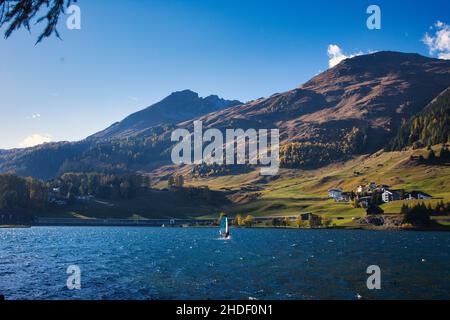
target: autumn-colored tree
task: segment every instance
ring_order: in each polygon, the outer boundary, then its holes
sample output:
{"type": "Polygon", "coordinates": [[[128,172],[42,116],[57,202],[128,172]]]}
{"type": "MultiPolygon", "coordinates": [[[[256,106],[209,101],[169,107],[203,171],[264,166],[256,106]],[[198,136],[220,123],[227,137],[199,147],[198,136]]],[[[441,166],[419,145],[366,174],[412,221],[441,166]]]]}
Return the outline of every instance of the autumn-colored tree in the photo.
{"type": "Polygon", "coordinates": [[[305,227],[306,224],[305,223],[302,219],[301,216],[298,216],[296,219],[296,225],[298,228],[302,228],[305,227]]]}
{"type": "Polygon", "coordinates": [[[323,217],[322,220],[322,226],[328,228],[332,225],[333,220],[329,218],[325,217],[323,217]]]}
{"type": "Polygon", "coordinates": [[[283,226],[288,227],[291,225],[291,222],[289,217],[284,217],[283,222],[283,226]]]}
{"type": "Polygon", "coordinates": [[[254,217],[251,215],[247,215],[243,221],[244,225],[250,227],[253,225],[254,221],[254,217]]]}
{"type": "Polygon", "coordinates": [[[241,215],[239,214],[238,213],[235,217],[234,221],[233,219],[233,224],[236,226],[242,226],[243,224],[243,219],[241,215]]]}

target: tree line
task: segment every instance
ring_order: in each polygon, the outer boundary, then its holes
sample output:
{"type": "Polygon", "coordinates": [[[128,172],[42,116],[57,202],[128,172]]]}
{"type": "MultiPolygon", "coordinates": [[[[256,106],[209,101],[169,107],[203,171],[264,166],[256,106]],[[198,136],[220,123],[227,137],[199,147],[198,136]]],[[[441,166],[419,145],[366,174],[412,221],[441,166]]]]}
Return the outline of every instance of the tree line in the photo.
{"type": "Polygon", "coordinates": [[[414,116],[404,123],[396,135],[387,148],[389,150],[401,150],[408,146],[412,146],[416,148],[422,148],[428,146],[449,142],[450,122],[450,88],[449,88],[430,104],[421,112],[417,115],[414,116]]]}
{"type": "Polygon", "coordinates": [[[244,227],[242,226],[249,227],[250,227],[254,225],[254,218],[252,215],[248,215],[244,217],[242,215],[238,214],[235,217],[234,221],[233,219],[233,225],[235,226],[244,227]]]}
{"type": "Polygon", "coordinates": [[[411,155],[410,159],[412,160],[416,160],[420,163],[431,164],[438,162],[447,162],[450,158],[450,152],[448,148],[447,144],[443,144],[437,156],[431,146],[428,146],[427,151],[428,149],[426,156],[421,155],[417,156],[411,155]]]}
{"type": "Polygon", "coordinates": [[[73,200],[78,196],[84,196],[91,195],[99,198],[108,199],[128,199],[137,195],[139,191],[150,189],[150,181],[147,176],[136,174],[125,174],[119,175],[95,173],[68,173],[48,182],[44,182],[40,180],[28,177],[24,178],[11,174],[0,174],[0,211],[5,212],[32,212],[41,211],[45,209],[48,203],[49,195],[62,197],[68,200],[73,200]]]}
{"type": "Polygon", "coordinates": [[[90,195],[98,198],[115,200],[128,199],[135,197],[140,191],[145,191],[151,187],[149,176],[138,174],[114,174],[92,173],[66,173],[48,183],[51,189],[58,189],[58,193],[63,195],[69,200],[73,200],[74,197],[81,196],[86,196],[90,195]]]}
{"type": "Polygon", "coordinates": [[[24,178],[16,176],[12,174],[0,174],[0,219],[6,219],[4,215],[8,215],[8,220],[16,220],[20,218],[20,220],[31,220],[32,217],[31,212],[41,211],[45,209],[47,202],[48,189],[46,184],[42,181],[31,178],[24,178]]]}
{"type": "Polygon", "coordinates": [[[359,154],[365,152],[368,145],[370,128],[364,127],[356,127],[330,130],[330,132],[319,130],[314,134],[312,141],[303,141],[286,143],[280,147],[280,163],[282,167],[290,168],[313,167],[317,167],[328,164],[334,161],[344,160],[354,154],[359,154]]]}
{"type": "Polygon", "coordinates": [[[406,204],[402,204],[401,212],[405,217],[405,223],[409,223],[412,225],[428,226],[431,222],[431,216],[448,215],[450,214],[450,203],[448,202],[445,204],[442,200],[436,204],[434,209],[431,204],[426,205],[422,202],[414,205],[410,207],[406,204]]]}

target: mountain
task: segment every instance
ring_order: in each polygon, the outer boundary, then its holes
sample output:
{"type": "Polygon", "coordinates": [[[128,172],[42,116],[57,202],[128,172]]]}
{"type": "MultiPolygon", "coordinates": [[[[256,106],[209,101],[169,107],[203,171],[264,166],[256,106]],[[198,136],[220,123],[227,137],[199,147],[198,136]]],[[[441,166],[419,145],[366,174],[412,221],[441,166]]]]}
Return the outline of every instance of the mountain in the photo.
{"type": "Polygon", "coordinates": [[[311,134],[300,129],[307,127],[334,127],[336,122],[342,125],[351,124],[358,125],[363,124],[389,132],[395,131],[402,119],[407,118],[418,112],[450,84],[450,61],[428,58],[415,54],[408,54],[392,52],[380,52],[345,60],[333,68],[315,77],[298,88],[263,99],[258,100],[227,110],[217,112],[203,117],[211,126],[222,126],[231,121],[244,126],[250,125],[267,126],[277,124],[286,134],[286,139],[295,140],[307,139],[311,134]]]}
{"type": "Polygon", "coordinates": [[[149,128],[164,124],[177,123],[229,107],[242,104],[239,100],[225,100],[215,95],[211,95],[204,98],[199,97],[198,93],[188,90],[174,92],[167,97],[151,106],[132,114],[119,122],[115,123],[106,129],[95,134],[89,137],[91,139],[102,139],[121,138],[135,135],[149,128]]]}
{"type": "MultiPolygon", "coordinates": [[[[49,179],[67,171],[104,171],[108,172],[125,171],[129,170],[129,164],[138,158],[147,163],[158,160],[159,155],[156,151],[157,147],[148,136],[156,136],[171,127],[178,122],[202,115],[242,103],[236,100],[224,100],[215,95],[202,98],[195,92],[188,90],[173,93],[159,102],[132,115],[106,129],[78,142],[59,142],[44,144],[30,148],[6,150],[0,150],[0,172],[13,172],[21,176],[31,176],[43,179],[49,179]],[[131,159],[129,147],[133,149],[133,156],[131,159]],[[136,152],[140,153],[143,157],[137,157],[136,152]],[[142,142],[142,136],[149,138],[142,142]],[[144,148],[144,152],[135,151],[144,148]],[[117,143],[117,147],[110,147],[117,143]],[[140,142],[139,146],[134,144],[140,142]]],[[[163,148],[168,148],[167,142],[159,145],[163,148]]]]}
{"type": "Polygon", "coordinates": [[[260,99],[229,109],[213,113],[202,117],[205,127],[224,128],[228,126],[243,128],[279,128],[284,146],[281,151],[286,166],[298,166],[324,164],[332,160],[340,160],[350,155],[361,153],[370,153],[386,145],[404,121],[419,112],[435,97],[450,85],[450,61],[429,58],[414,54],[391,52],[379,52],[345,60],[336,66],[320,74],[298,88],[266,98],[260,99]],[[297,162],[289,158],[298,158],[297,162]]]}
{"type": "Polygon", "coordinates": [[[409,146],[414,146],[415,148],[429,146],[448,142],[450,137],[450,86],[440,94],[418,114],[413,116],[406,122],[402,126],[396,136],[391,142],[389,146],[389,150],[400,150],[409,146]]]}
{"type": "Polygon", "coordinates": [[[11,171],[19,174],[47,178],[69,171],[148,171],[170,163],[170,134],[176,127],[192,129],[193,120],[203,120],[205,128],[215,128],[223,130],[227,128],[280,128],[281,138],[280,156],[283,166],[308,168],[322,166],[332,162],[342,161],[359,154],[371,153],[390,144],[403,123],[423,110],[433,99],[450,86],[450,61],[424,57],[417,54],[390,52],[379,52],[345,60],[295,89],[243,104],[236,101],[227,101],[214,96],[201,98],[191,91],[176,92],[160,102],[130,116],[81,142],[65,144],[51,144],[0,155],[0,172],[11,171]]]}
{"type": "Polygon", "coordinates": [[[60,142],[44,144],[34,147],[22,149],[17,149],[7,150],[0,154],[0,172],[10,172],[22,176],[30,176],[43,179],[47,179],[52,178],[62,172],[61,169],[64,163],[68,161],[73,161],[83,155],[90,145],[88,141],[84,140],[79,142],[60,142]]]}

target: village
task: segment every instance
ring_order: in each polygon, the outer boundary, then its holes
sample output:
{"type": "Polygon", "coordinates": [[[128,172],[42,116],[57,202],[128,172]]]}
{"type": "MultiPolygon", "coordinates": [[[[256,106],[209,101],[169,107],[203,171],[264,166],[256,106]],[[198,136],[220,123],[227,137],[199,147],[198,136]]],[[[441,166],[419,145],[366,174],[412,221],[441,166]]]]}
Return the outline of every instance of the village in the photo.
{"type": "MultiPolygon", "coordinates": [[[[344,191],[340,188],[333,188],[328,191],[328,196],[338,202],[352,202],[355,208],[362,208],[366,209],[375,208],[384,203],[388,203],[393,201],[406,200],[428,200],[432,199],[432,196],[422,191],[416,191],[406,192],[402,189],[393,189],[386,185],[385,185],[372,182],[366,185],[360,185],[353,191],[344,191]]],[[[372,213],[376,215],[376,212],[372,213]]]]}
{"type": "Polygon", "coordinates": [[[77,196],[71,195],[67,196],[67,195],[62,193],[61,191],[61,187],[54,187],[56,188],[51,188],[48,193],[48,203],[52,205],[60,206],[64,206],[75,203],[75,202],[82,203],[87,203],[95,199],[95,197],[94,196],[90,194],[86,195],[81,195],[77,196]]]}

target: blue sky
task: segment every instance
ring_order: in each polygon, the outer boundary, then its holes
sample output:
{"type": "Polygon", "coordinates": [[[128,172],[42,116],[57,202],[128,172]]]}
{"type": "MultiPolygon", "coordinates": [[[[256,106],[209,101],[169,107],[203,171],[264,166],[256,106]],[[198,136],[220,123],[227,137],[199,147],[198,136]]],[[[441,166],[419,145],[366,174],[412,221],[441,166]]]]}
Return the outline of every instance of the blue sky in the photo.
{"type": "Polygon", "coordinates": [[[423,1],[316,1],[193,0],[187,1],[157,0],[153,1],[135,0],[78,0],[81,11],[81,30],[67,30],[64,16],[59,27],[63,41],[52,37],[35,46],[35,41],[42,27],[38,26],[31,32],[19,31],[6,40],[0,38],[0,149],[29,145],[46,137],[52,141],[81,139],[155,102],[175,91],[190,88],[202,96],[217,94],[225,98],[245,101],[292,89],[329,67],[328,46],[334,44],[346,55],[384,50],[415,52],[428,56],[437,56],[442,48],[442,42],[437,41],[430,27],[441,21],[446,27],[450,22],[450,4],[449,0],[423,1]],[[366,9],[372,3],[381,7],[382,30],[369,30],[366,26],[366,9]],[[427,46],[422,40],[427,31],[435,41],[427,46]],[[430,54],[429,49],[432,45],[435,50],[430,54]]]}

